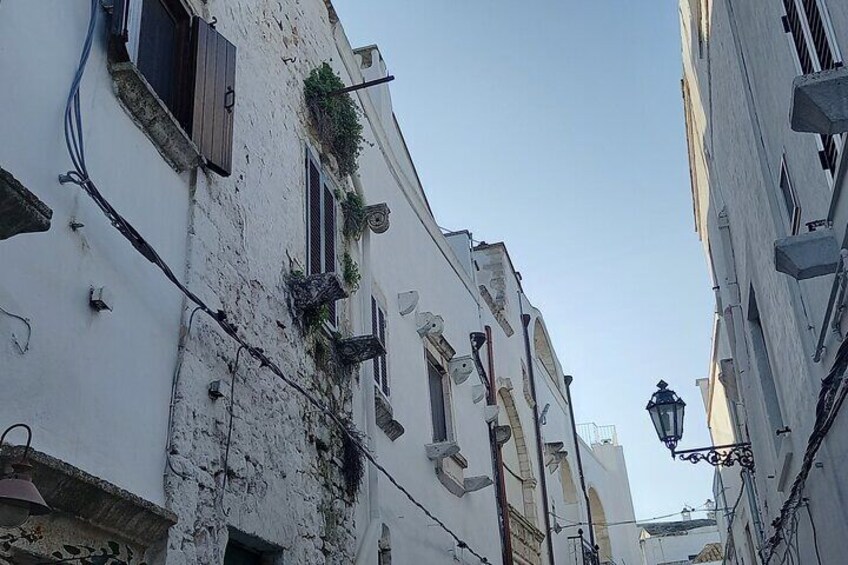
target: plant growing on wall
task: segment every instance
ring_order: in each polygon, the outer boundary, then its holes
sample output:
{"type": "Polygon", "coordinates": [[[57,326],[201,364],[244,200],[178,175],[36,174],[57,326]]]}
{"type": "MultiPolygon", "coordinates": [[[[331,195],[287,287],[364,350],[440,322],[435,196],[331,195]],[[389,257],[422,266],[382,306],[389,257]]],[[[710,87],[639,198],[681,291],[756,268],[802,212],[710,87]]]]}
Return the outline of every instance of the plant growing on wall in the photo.
{"type": "MultiPolygon", "coordinates": [[[[62,549],[51,553],[52,559],[49,563],[78,563],[82,565],[146,565],[146,563],[135,561],[135,556],[131,547],[122,545],[113,541],[108,541],[104,547],[96,548],[85,545],[62,545],[62,549]]],[[[13,532],[7,532],[0,535],[0,548],[8,553],[15,543],[24,542],[31,545],[43,540],[44,536],[42,527],[38,526],[32,530],[20,528],[13,532]]]]}
{"type": "Polygon", "coordinates": [[[339,173],[344,176],[351,174],[357,170],[357,159],[361,150],[363,128],[359,119],[359,112],[352,98],[347,94],[333,95],[329,94],[345,87],[341,79],[325,61],[321,66],[313,69],[304,82],[304,91],[305,99],[319,137],[325,149],[334,156],[338,164],[339,173]]]}
{"type": "Polygon", "coordinates": [[[358,289],[361,279],[361,274],[357,264],[353,259],[349,252],[346,251],[343,256],[342,262],[343,270],[343,279],[346,285],[354,292],[358,289]]]}
{"type": "Polygon", "coordinates": [[[341,205],[344,217],[343,234],[346,239],[358,239],[363,231],[366,219],[365,206],[362,196],[353,190],[344,194],[337,195],[341,205]]]}

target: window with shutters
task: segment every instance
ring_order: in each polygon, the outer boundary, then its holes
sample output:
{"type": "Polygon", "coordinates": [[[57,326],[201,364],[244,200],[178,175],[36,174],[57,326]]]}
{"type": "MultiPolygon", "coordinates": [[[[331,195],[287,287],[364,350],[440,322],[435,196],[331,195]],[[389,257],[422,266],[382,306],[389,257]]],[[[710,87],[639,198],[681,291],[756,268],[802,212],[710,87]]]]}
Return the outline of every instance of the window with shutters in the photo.
{"type": "MultiPolygon", "coordinates": [[[[307,148],[305,163],[307,226],[307,275],[338,272],[337,257],[337,237],[338,207],[333,186],[328,176],[310,150],[307,148]]],[[[336,304],[330,304],[330,324],[335,327],[336,315],[336,304]]]]}
{"type": "MultiPolygon", "coordinates": [[[[783,0],[785,12],[783,19],[784,30],[789,36],[800,72],[804,75],[823,70],[828,70],[841,67],[842,63],[826,11],[820,0],[783,0]]],[[[842,136],[818,135],[819,157],[823,169],[832,177],[835,172],[843,144],[842,136]]]]}
{"type": "Polygon", "coordinates": [[[788,227],[790,235],[798,235],[800,228],[801,210],[796,193],[790,179],[786,162],[785,155],[781,162],[779,186],[787,214],[789,225],[788,227]]]}
{"type": "Polygon", "coordinates": [[[450,424],[450,407],[449,380],[444,369],[433,357],[427,354],[427,373],[430,401],[433,438],[434,443],[449,441],[453,436],[450,424]]]}
{"type": "MultiPolygon", "coordinates": [[[[372,332],[374,336],[378,337],[388,352],[388,346],[386,336],[386,317],[385,310],[376,298],[371,296],[371,305],[372,332]]],[[[390,397],[390,392],[388,372],[387,355],[385,354],[372,359],[373,372],[375,383],[378,388],[386,397],[390,397]]]]}
{"type": "MultiPolygon", "coordinates": [[[[150,95],[180,125],[174,129],[193,142],[209,169],[223,176],[230,176],[232,165],[233,112],[235,104],[235,82],[236,48],[216,30],[215,26],[192,14],[181,0],[113,0],[109,50],[111,64],[131,63],[143,79],[142,83],[151,91],[150,95]]],[[[150,101],[121,96],[126,105],[134,100],[145,108],[129,108],[143,125],[154,122],[160,127],[167,127],[169,120],[151,113],[150,101]]],[[[153,132],[148,131],[152,140],[159,141],[153,132]]]]}

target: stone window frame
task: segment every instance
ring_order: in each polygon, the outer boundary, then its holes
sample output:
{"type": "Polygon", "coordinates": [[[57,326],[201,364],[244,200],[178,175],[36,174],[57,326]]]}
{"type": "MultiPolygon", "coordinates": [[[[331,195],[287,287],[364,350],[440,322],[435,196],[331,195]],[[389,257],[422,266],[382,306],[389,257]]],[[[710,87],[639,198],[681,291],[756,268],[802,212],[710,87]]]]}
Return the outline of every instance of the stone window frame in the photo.
{"type": "MultiPolygon", "coordinates": [[[[429,380],[429,365],[433,365],[438,370],[442,377],[446,435],[445,442],[456,441],[455,419],[453,411],[453,394],[450,376],[447,368],[450,360],[429,340],[425,340],[424,348],[425,369],[429,380]]],[[[430,413],[432,414],[432,407],[429,392],[428,394],[428,405],[430,413]]],[[[433,437],[432,417],[430,425],[430,436],[433,437]]]]}
{"type": "Polygon", "coordinates": [[[802,211],[797,192],[794,187],[788,168],[785,152],[781,158],[780,168],[778,175],[778,188],[780,192],[780,196],[786,214],[785,218],[788,224],[788,235],[796,235],[800,232],[801,216],[802,211]]]}

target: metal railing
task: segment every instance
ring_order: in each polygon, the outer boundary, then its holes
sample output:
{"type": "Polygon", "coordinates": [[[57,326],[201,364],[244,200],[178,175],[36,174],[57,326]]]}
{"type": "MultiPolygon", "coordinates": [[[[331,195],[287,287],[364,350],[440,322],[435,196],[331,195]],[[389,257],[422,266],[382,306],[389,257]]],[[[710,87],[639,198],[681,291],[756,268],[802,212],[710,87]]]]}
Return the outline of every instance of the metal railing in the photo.
{"type": "Polygon", "coordinates": [[[594,423],[584,423],[577,425],[579,436],[590,446],[598,444],[605,445],[619,445],[617,436],[616,427],[612,425],[599,426],[594,423]]]}

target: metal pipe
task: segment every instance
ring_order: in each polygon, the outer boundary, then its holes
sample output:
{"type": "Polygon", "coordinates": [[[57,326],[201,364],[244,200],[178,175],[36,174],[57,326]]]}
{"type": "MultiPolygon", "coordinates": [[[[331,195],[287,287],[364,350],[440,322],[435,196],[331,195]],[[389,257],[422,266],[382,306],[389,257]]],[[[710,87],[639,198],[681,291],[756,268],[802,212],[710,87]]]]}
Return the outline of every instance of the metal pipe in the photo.
{"type": "Polygon", "coordinates": [[[578,468],[578,472],[587,512],[587,517],[590,539],[590,543],[594,546],[595,541],[591,508],[586,486],[578,435],[574,414],[570,386],[573,380],[572,375],[566,375],[564,379],[565,380],[567,401],[569,406],[569,412],[573,438],[578,468]]]}
{"type": "Polygon", "coordinates": [[[532,317],[528,314],[523,314],[523,306],[519,296],[519,304],[522,311],[522,321],[528,369],[528,374],[533,402],[533,418],[536,437],[536,447],[540,479],[542,490],[545,531],[549,555],[549,563],[553,565],[555,561],[551,532],[550,515],[543,449],[539,419],[538,402],[536,392],[534,366],[529,336],[529,324],[532,317]]]}
{"type": "Polygon", "coordinates": [[[845,265],[841,256],[840,257],[835,274],[835,278],[832,287],[821,328],[813,359],[817,363],[821,360],[821,356],[828,327],[828,323],[830,319],[833,307],[836,301],[837,294],[839,290],[841,276],[845,265]]]}
{"type": "MultiPolygon", "coordinates": [[[[493,424],[489,424],[489,438],[493,461],[493,471],[497,485],[496,502],[499,518],[500,531],[503,559],[504,565],[513,565],[510,520],[509,522],[508,504],[505,479],[502,472],[503,462],[501,446],[496,441],[493,424]]],[[[494,370],[494,357],[491,328],[488,324],[485,328],[488,362],[487,403],[492,406],[497,404],[494,370]]],[[[476,354],[479,360],[479,348],[476,354]]]]}
{"type": "Polygon", "coordinates": [[[325,96],[330,97],[346,94],[351,92],[385,83],[392,81],[396,78],[392,75],[388,75],[388,76],[354,85],[335,90],[327,93],[325,96]]]}

